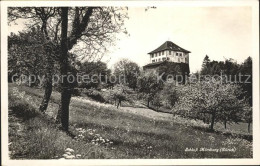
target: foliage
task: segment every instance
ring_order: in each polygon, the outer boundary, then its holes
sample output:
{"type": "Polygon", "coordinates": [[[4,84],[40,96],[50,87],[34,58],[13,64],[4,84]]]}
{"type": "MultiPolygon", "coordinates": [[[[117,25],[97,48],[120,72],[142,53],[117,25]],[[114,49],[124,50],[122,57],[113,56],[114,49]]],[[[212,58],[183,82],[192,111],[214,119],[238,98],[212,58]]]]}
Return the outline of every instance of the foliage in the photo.
{"type": "Polygon", "coordinates": [[[246,104],[244,100],[239,100],[237,97],[241,92],[238,85],[228,84],[222,84],[220,81],[210,82],[201,81],[201,82],[194,84],[180,86],[181,90],[181,96],[179,100],[173,110],[177,113],[187,117],[198,119],[204,114],[209,114],[211,117],[211,123],[210,127],[213,131],[213,127],[216,121],[225,122],[238,122],[241,118],[241,113],[244,109],[246,104]]]}
{"type": "MultiPolygon", "coordinates": [[[[31,29],[26,32],[20,32],[19,34],[15,34],[11,33],[11,34],[8,38],[8,75],[9,81],[12,81],[12,76],[16,75],[17,73],[17,77],[24,75],[28,76],[31,75],[33,80],[30,81],[33,82],[37,80],[39,81],[33,84],[35,85],[39,85],[40,83],[38,77],[43,77],[46,72],[48,63],[46,60],[46,49],[49,45],[51,47],[50,43],[46,42],[42,33],[40,30],[40,27],[36,27],[31,29]]],[[[53,73],[57,72],[57,66],[56,64],[54,69],[52,69],[53,73]]]]}
{"type": "Polygon", "coordinates": [[[183,63],[178,63],[165,61],[164,64],[159,67],[158,70],[159,75],[162,75],[162,80],[166,81],[168,79],[172,79],[176,80],[180,83],[185,83],[185,76],[188,76],[190,73],[189,64],[183,63]]]}
{"type": "Polygon", "coordinates": [[[234,83],[238,84],[242,87],[243,91],[243,92],[240,97],[240,99],[245,98],[247,98],[250,105],[252,106],[252,58],[248,57],[242,64],[238,64],[237,62],[232,59],[227,59],[224,61],[210,61],[209,57],[206,55],[203,62],[202,68],[200,74],[203,75],[209,75],[211,76],[216,75],[223,76],[223,81],[227,83],[234,83]]]}
{"type": "Polygon", "coordinates": [[[110,69],[107,68],[107,64],[103,62],[99,61],[95,62],[89,62],[87,61],[79,64],[78,75],[82,77],[81,83],[79,83],[79,87],[82,88],[88,88],[86,89],[92,88],[101,89],[101,87],[105,88],[111,84],[109,79],[111,74],[111,73],[110,69]],[[84,79],[83,75],[87,76],[87,79],[83,80],[84,79]]]}
{"type": "Polygon", "coordinates": [[[152,104],[156,107],[157,111],[158,111],[161,106],[163,106],[163,105],[162,101],[163,103],[162,96],[164,94],[160,93],[156,93],[153,98],[152,100],[152,104]]]}
{"type": "Polygon", "coordinates": [[[161,92],[162,94],[162,100],[166,102],[165,103],[167,106],[169,103],[171,108],[175,106],[175,103],[179,100],[180,94],[180,89],[176,86],[175,82],[170,81],[165,83],[161,92]]]}
{"type": "MultiPolygon", "coordinates": [[[[8,20],[11,22],[21,18],[23,19],[30,20],[29,26],[41,25],[41,30],[47,40],[55,44],[55,46],[59,53],[59,57],[60,73],[64,79],[61,83],[61,102],[59,111],[57,117],[57,121],[61,121],[64,128],[66,131],[68,128],[69,105],[73,86],[70,85],[67,80],[69,72],[68,51],[72,51],[79,56],[80,59],[94,59],[98,58],[108,51],[107,48],[113,45],[116,39],[116,34],[122,32],[126,32],[123,27],[124,21],[127,17],[126,9],[119,7],[74,7],[70,8],[66,7],[10,7],[8,10],[8,20]],[[80,47],[73,47],[78,45],[79,43],[80,47]]],[[[46,89],[44,98],[39,110],[45,111],[47,107],[52,91],[52,85],[50,76],[53,74],[50,70],[47,73],[48,76],[46,89]]],[[[50,64],[47,68],[51,69],[50,64]]]]}
{"type": "Polygon", "coordinates": [[[152,100],[156,93],[158,93],[162,88],[163,84],[164,83],[159,80],[158,81],[158,76],[155,72],[152,71],[148,72],[142,72],[138,78],[138,82],[137,83],[139,92],[144,94],[143,96],[147,101],[147,105],[149,108],[149,102],[152,100]]]}
{"type": "Polygon", "coordinates": [[[117,76],[118,79],[121,79],[122,76],[125,80],[119,80],[117,81],[120,83],[124,83],[135,90],[137,87],[137,80],[138,76],[140,73],[140,69],[138,65],[134,62],[127,59],[122,59],[120,60],[114,64],[114,75],[117,76]],[[118,81],[122,81],[123,82],[120,82],[118,81]]]}
{"type": "Polygon", "coordinates": [[[104,103],[102,102],[107,102],[106,98],[104,97],[103,93],[93,88],[92,88],[88,90],[86,94],[91,98],[95,100],[104,103]]]}
{"type": "Polygon", "coordinates": [[[253,115],[252,111],[252,107],[250,106],[246,106],[242,114],[242,118],[247,124],[248,122],[248,131],[250,134],[250,126],[252,122],[253,118],[252,120],[252,113],[253,115]]]}
{"type": "Polygon", "coordinates": [[[252,85],[253,81],[252,68],[253,70],[252,65],[252,58],[250,57],[248,57],[242,64],[240,67],[239,72],[243,75],[245,75],[242,78],[242,83],[240,85],[242,88],[244,93],[239,97],[243,98],[246,98],[248,101],[251,107],[252,107],[252,85]]]}
{"type": "Polygon", "coordinates": [[[131,92],[129,88],[129,87],[126,86],[122,84],[119,84],[115,85],[112,89],[108,89],[105,93],[106,94],[105,96],[106,100],[110,102],[110,103],[114,103],[116,105],[117,103],[117,109],[120,105],[121,107],[121,102],[124,101],[132,102],[131,92]]]}

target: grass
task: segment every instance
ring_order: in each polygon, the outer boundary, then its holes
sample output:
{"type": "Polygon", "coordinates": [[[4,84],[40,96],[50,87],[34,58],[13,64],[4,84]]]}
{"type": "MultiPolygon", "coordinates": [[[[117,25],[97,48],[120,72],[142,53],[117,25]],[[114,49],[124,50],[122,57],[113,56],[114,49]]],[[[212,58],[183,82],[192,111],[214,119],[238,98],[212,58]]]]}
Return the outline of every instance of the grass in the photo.
{"type": "MultiPolygon", "coordinates": [[[[227,127],[226,130],[223,123],[221,123],[217,122],[214,126],[214,129],[219,132],[229,133],[232,134],[236,134],[247,137],[251,139],[252,137],[252,125],[253,127],[252,123],[250,127],[250,132],[248,132],[248,124],[244,122],[234,123],[230,123],[232,124],[227,123],[227,127]]],[[[158,109],[156,109],[151,103],[149,108],[157,112],[167,113],[172,114],[171,108],[161,107],[158,109]]],[[[181,118],[184,119],[186,118],[181,118]]]]}
{"type": "Polygon", "coordinates": [[[34,89],[22,86],[18,87],[20,92],[26,92],[22,99],[17,100],[13,94],[13,90],[16,86],[10,83],[9,88],[9,104],[10,114],[13,119],[9,120],[9,138],[12,143],[9,147],[12,158],[59,158],[63,155],[66,148],[73,148],[77,154],[81,154],[81,158],[177,158],[252,158],[252,142],[242,139],[224,135],[219,133],[211,133],[185,125],[168,121],[156,120],[124,112],[111,105],[94,102],[87,102],[83,99],[79,98],[72,98],[70,106],[70,132],[77,137],[73,138],[57,128],[57,126],[49,116],[55,116],[57,112],[60,95],[56,92],[52,93],[51,102],[47,111],[48,115],[44,115],[37,112],[37,107],[40,103],[43,93],[42,89],[34,89]],[[223,147],[231,149],[236,148],[236,152],[185,152],[185,148],[210,148],[214,149],[223,147]],[[12,125],[16,124],[18,121],[23,128],[19,133],[12,125]],[[18,110],[25,113],[19,115],[18,110]],[[25,99],[31,96],[30,100],[25,99]],[[27,110],[30,110],[30,117],[27,110]],[[29,107],[34,104],[34,108],[29,107]],[[24,139],[17,139],[19,137],[24,139]]]}
{"type": "Polygon", "coordinates": [[[9,93],[9,133],[9,147],[10,155],[11,159],[48,159],[61,158],[67,148],[71,148],[75,150],[75,154],[79,154],[82,156],[79,158],[110,158],[110,152],[109,152],[101,147],[95,146],[89,143],[84,142],[75,140],[66,133],[62,131],[58,128],[57,124],[54,123],[53,119],[48,116],[37,111],[37,108],[32,106],[24,99],[19,98],[9,93]]]}

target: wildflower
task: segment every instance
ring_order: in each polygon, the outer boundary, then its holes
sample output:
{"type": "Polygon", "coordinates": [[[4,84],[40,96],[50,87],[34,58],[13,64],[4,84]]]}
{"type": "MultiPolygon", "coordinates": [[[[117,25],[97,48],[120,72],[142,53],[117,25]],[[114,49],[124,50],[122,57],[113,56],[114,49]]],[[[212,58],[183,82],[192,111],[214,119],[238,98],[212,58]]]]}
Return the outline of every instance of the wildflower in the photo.
{"type": "Polygon", "coordinates": [[[151,148],[152,150],[152,146],[150,146],[146,148],[150,150],[151,148]]]}
{"type": "Polygon", "coordinates": [[[65,157],[65,159],[74,159],[76,157],[74,155],[70,155],[70,156],[65,157]]]}
{"type": "Polygon", "coordinates": [[[83,128],[76,128],[77,131],[79,131],[83,128]]]}
{"type": "Polygon", "coordinates": [[[68,148],[64,151],[69,152],[74,152],[74,150],[70,148],[68,148]]]}
{"type": "Polygon", "coordinates": [[[61,156],[65,157],[70,156],[68,154],[64,154],[61,156]]]}
{"type": "Polygon", "coordinates": [[[71,152],[67,151],[68,152],[64,152],[66,153],[64,154],[71,155],[71,152]]]}
{"type": "Polygon", "coordinates": [[[213,136],[209,136],[209,141],[210,139],[213,143],[215,140],[215,138],[213,136]]]}
{"type": "Polygon", "coordinates": [[[77,159],[78,158],[82,156],[79,154],[76,155],[77,159]]]}

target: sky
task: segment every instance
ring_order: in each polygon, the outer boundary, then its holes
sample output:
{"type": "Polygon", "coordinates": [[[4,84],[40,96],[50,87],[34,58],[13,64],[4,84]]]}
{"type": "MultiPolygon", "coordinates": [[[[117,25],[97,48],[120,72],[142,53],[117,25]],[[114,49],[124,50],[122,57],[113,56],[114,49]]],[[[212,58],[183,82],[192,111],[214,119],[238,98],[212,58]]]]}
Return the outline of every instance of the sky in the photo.
{"type": "Polygon", "coordinates": [[[128,58],[142,66],[149,63],[149,56],[147,53],[155,49],[168,40],[191,52],[189,56],[190,58],[190,67],[191,73],[201,69],[202,61],[207,54],[211,60],[223,61],[223,60],[231,58],[235,60],[239,63],[243,62],[248,56],[252,56],[252,24],[251,7],[160,7],[146,11],[145,8],[137,7],[134,8],[129,8],[128,14],[129,18],[125,24],[127,30],[130,36],[118,35],[119,40],[117,43],[117,48],[103,59],[105,60],[109,59],[108,66],[110,67],[121,58],[128,58]]]}
{"type": "MultiPolygon", "coordinates": [[[[168,40],[191,52],[189,56],[190,68],[191,73],[201,69],[202,62],[205,56],[208,55],[210,59],[219,61],[231,58],[235,60],[239,63],[243,62],[248,56],[252,56],[252,24],[251,7],[238,6],[236,7],[194,7],[189,6],[185,7],[172,7],[159,7],[145,11],[145,7],[129,7],[128,14],[129,18],[125,22],[125,26],[130,36],[123,34],[116,34],[119,40],[116,42],[116,46],[110,49],[111,51],[104,56],[103,61],[107,63],[108,67],[110,68],[118,61],[122,58],[127,58],[137,63],[138,65],[143,66],[149,63],[149,56],[147,53],[155,49],[168,40]]],[[[8,30],[14,32],[21,31],[23,27],[21,22],[17,22],[19,25],[12,25],[8,30]]]]}

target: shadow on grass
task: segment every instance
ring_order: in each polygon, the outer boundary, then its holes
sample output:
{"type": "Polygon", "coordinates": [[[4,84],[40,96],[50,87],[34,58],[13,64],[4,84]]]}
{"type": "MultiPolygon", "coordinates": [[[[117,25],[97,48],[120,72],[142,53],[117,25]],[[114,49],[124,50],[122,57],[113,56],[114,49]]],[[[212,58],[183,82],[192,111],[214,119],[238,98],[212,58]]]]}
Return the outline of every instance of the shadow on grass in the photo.
{"type": "Polygon", "coordinates": [[[236,133],[226,132],[214,130],[212,130],[209,128],[202,127],[196,126],[191,126],[192,128],[205,132],[210,133],[214,133],[223,135],[229,137],[235,138],[239,138],[244,139],[251,142],[253,140],[253,136],[248,134],[249,135],[244,134],[240,134],[236,133]]]}
{"type": "Polygon", "coordinates": [[[13,110],[12,111],[12,114],[14,114],[18,117],[25,121],[35,117],[41,114],[33,108],[28,104],[27,103],[23,103],[20,101],[16,101],[13,103],[9,104],[9,109],[13,110]]]}
{"type": "MultiPolygon", "coordinates": [[[[202,127],[198,126],[189,126],[191,127],[198,130],[209,133],[213,133],[220,134],[227,136],[233,137],[234,138],[238,138],[236,137],[250,141],[254,140],[253,139],[253,136],[250,134],[243,134],[237,133],[225,132],[216,130],[212,130],[209,128],[202,127]]],[[[164,113],[173,114],[169,112],[161,109],[157,109],[150,105],[148,108],[154,111],[164,113]]]]}

